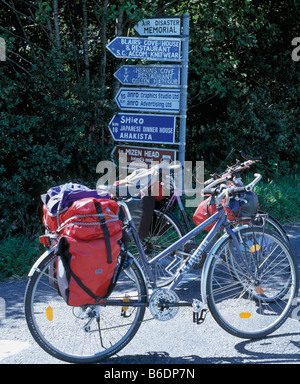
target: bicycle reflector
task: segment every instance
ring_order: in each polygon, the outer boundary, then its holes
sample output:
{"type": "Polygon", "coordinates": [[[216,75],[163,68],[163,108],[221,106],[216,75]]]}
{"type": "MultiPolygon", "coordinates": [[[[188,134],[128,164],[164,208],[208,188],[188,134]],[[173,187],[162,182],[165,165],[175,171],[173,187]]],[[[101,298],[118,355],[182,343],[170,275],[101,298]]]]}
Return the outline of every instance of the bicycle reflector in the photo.
{"type": "Polygon", "coordinates": [[[51,322],[53,319],[53,310],[51,306],[48,306],[46,309],[46,316],[47,320],[51,322]]]}
{"type": "Polygon", "coordinates": [[[252,253],[259,251],[261,248],[258,244],[254,244],[256,245],[252,245],[249,249],[249,252],[252,253]]]}
{"type": "Polygon", "coordinates": [[[239,314],[239,317],[243,319],[249,319],[251,317],[251,313],[247,312],[243,312],[239,314]]]}

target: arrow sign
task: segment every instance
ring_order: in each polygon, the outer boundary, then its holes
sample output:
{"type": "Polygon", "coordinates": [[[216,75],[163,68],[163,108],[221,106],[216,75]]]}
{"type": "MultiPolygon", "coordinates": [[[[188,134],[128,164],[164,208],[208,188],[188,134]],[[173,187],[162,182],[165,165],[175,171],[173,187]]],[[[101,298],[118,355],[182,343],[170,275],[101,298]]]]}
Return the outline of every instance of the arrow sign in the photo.
{"type": "Polygon", "coordinates": [[[139,22],[134,28],[138,33],[141,36],[179,36],[181,33],[181,18],[177,17],[169,17],[167,18],[145,19],[139,22]]]}
{"type": "Polygon", "coordinates": [[[159,113],[173,113],[177,114],[180,110],[180,90],[170,89],[144,88],[127,88],[121,87],[118,93],[115,98],[115,100],[120,109],[128,111],[158,112],[159,113]]]}
{"type": "Polygon", "coordinates": [[[136,66],[128,65],[124,65],[113,75],[124,85],[138,85],[160,87],[176,87],[180,86],[180,66],[176,65],[150,65],[146,66],[144,65],[136,66]]]}
{"type": "Polygon", "coordinates": [[[158,37],[142,38],[117,37],[105,47],[117,58],[121,58],[144,59],[155,61],[181,61],[181,39],[177,38],[162,38],[158,37]]]}
{"type": "Polygon", "coordinates": [[[118,113],[114,116],[109,124],[110,131],[115,141],[135,142],[152,143],[174,143],[175,137],[175,128],[176,116],[157,115],[137,114],[118,113]]]}

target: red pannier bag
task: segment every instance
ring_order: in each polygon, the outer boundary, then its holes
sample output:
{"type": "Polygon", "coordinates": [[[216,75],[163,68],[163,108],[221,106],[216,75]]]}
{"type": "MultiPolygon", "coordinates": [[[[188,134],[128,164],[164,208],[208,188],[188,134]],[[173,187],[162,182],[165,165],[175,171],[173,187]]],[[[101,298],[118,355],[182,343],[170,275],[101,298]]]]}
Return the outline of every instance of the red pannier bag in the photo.
{"type": "MultiPolygon", "coordinates": [[[[60,236],[57,246],[58,261],[55,270],[57,280],[58,290],[68,305],[73,306],[92,305],[100,302],[107,298],[114,288],[116,273],[116,267],[120,249],[119,241],[122,236],[122,223],[118,218],[118,204],[114,200],[91,198],[86,198],[73,202],[69,209],[59,216],[65,221],[56,229],[60,236]]],[[[56,226],[52,221],[51,227],[54,231],[56,226]]]]}
{"type": "Polygon", "coordinates": [[[69,306],[79,306],[96,304],[106,299],[114,289],[117,260],[120,253],[120,247],[118,242],[123,234],[120,232],[110,237],[111,254],[108,252],[104,239],[97,239],[89,241],[81,241],[68,236],[62,237],[59,241],[59,253],[57,269],[57,274],[58,288],[61,295],[69,306]]]}
{"type": "MultiPolygon", "coordinates": [[[[246,223],[250,221],[257,213],[259,204],[258,199],[255,193],[251,191],[245,193],[241,196],[243,200],[239,201],[231,199],[228,206],[225,205],[225,198],[221,203],[229,221],[236,221],[239,223],[246,223]]],[[[193,221],[197,226],[201,224],[210,217],[217,212],[216,206],[214,198],[210,196],[210,197],[201,202],[195,212],[193,216],[193,221]]],[[[210,231],[216,223],[207,226],[204,230],[210,231]]]]}
{"type": "Polygon", "coordinates": [[[43,209],[43,223],[45,227],[53,233],[57,232],[60,235],[64,235],[71,236],[77,239],[86,240],[90,240],[98,237],[98,236],[102,231],[99,220],[98,214],[96,210],[95,203],[101,204],[102,211],[101,215],[105,218],[111,234],[112,235],[120,230],[121,223],[119,222],[118,217],[119,207],[116,201],[108,199],[94,198],[88,197],[73,202],[69,208],[60,214],[51,215],[44,204],[43,209]]]}
{"type": "MultiPolygon", "coordinates": [[[[201,224],[205,221],[215,213],[217,212],[216,205],[212,200],[214,200],[210,197],[201,202],[197,208],[193,216],[193,220],[194,222],[197,226],[201,224]]],[[[204,228],[205,230],[210,231],[213,227],[216,224],[214,223],[204,228]]]]}

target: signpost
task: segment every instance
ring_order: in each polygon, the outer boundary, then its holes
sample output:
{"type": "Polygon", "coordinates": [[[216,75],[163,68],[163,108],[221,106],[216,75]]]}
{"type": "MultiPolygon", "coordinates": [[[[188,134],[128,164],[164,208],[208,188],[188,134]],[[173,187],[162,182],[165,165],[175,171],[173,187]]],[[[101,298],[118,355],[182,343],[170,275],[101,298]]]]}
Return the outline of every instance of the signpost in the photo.
{"type": "Polygon", "coordinates": [[[127,111],[140,111],[147,112],[170,113],[179,113],[180,109],[180,90],[169,89],[149,88],[127,88],[121,87],[118,93],[115,98],[115,100],[120,109],[127,111]]]}
{"type": "Polygon", "coordinates": [[[145,167],[149,168],[154,161],[159,163],[163,161],[175,162],[177,150],[164,149],[158,148],[148,147],[128,146],[119,145],[113,148],[112,155],[117,161],[120,157],[123,161],[124,158],[119,154],[127,154],[127,164],[121,164],[119,165],[126,168],[136,162],[140,165],[144,165],[145,167]]]}
{"type": "MultiPolygon", "coordinates": [[[[108,126],[115,141],[146,143],[175,144],[179,147],[179,160],[183,165],[185,159],[187,104],[188,70],[189,30],[189,13],[181,16],[170,16],[159,18],[145,19],[139,22],[134,28],[140,36],[148,37],[117,37],[107,45],[107,49],[117,58],[124,59],[138,59],[163,63],[156,65],[123,65],[114,75],[125,87],[121,87],[115,98],[118,107],[123,111],[144,112],[144,114],[132,113],[117,113],[108,126]],[[175,143],[175,126],[177,115],[179,119],[179,142],[175,143]],[[174,62],[181,63],[174,66],[174,62]],[[172,64],[164,64],[168,61],[172,64]]],[[[145,153],[139,153],[136,157],[145,158],[145,153]]]]}
{"type": "Polygon", "coordinates": [[[113,75],[124,85],[147,86],[158,87],[180,87],[180,65],[124,65],[113,75]]]}
{"type": "Polygon", "coordinates": [[[133,142],[152,143],[167,143],[171,144],[174,143],[175,137],[175,125],[176,117],[174,116],[146,114],[133,114],[119,113],[113,117],[109,124],[110,131],[115,141],[133,142]]]}
{"type": "Polygon", "coordinates": [[[145,59],[155,61],[168,61],[177,62],[181,61],[181,39],[177,38],[165,38],[155,37],[151,38],[123,37],[117,37],[107,45],[107,49],[117,58],[145,59]]]}
{"type": "Polygon", "coordinates": [[[165,18],[145,19],[139,22],[134,28],[140,36],[181,36],[181,17],[167,17],[165,18]]]}

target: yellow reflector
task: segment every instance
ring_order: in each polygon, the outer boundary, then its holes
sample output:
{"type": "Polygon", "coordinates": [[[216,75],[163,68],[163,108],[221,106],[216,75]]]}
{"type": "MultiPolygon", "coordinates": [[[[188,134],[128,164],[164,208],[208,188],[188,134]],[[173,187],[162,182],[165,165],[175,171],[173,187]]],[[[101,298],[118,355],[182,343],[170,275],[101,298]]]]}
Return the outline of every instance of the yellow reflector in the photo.
{"type": "Polygon", "coordinates": [[[251,313],[247,312],[243,312],[239,314],[240,317],[244,319],[247,319],[251,317],[251,313]]]}
{"type": "MultiPolygon", "coordinates": [[[[123,302],[125,303],[126,302],[130,302],[130,301],[129,297],[124,297],[123,302]]],[[[127,311],[129,307],[127,306],[122,306],[122,309],[125,313],[127,311]]]]}
{"type": "Polygon", "coordinates": [[[256,245],[252,245],[249,249],[249,252],[252,253],[253,253],[260,250],[261,248],[257,243],[256,245]]]}
{"type": "Polygon", "coordinates": [[[255,288],[256,293],[260,294],[264,294],[264,291],[261,287],[257,286],[255,288]]]}
{"type": "Polygon", "coordinates": [[[53,310],[51,306],[48,306],[46,309],[46,317],[48,321],[52,321],[53,319],[53,310]]]}

